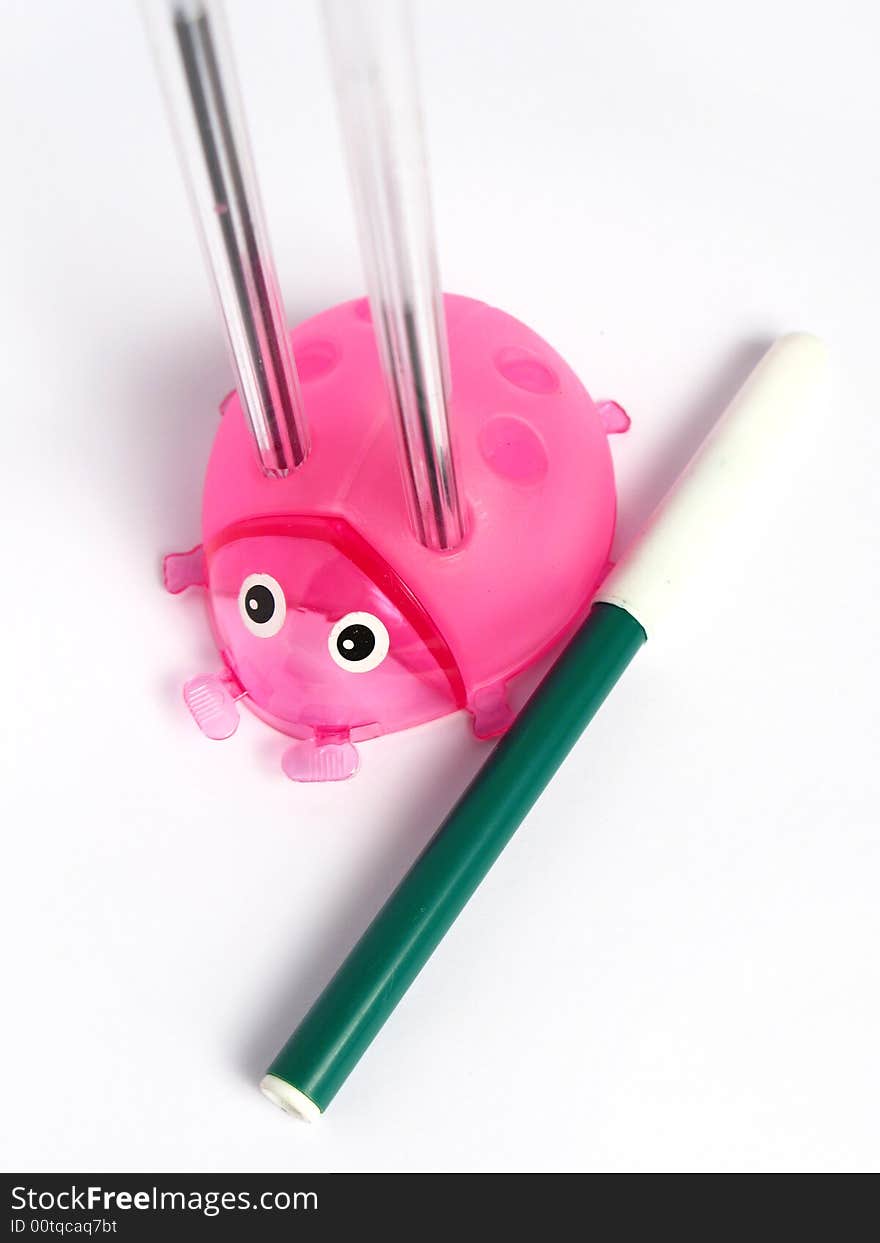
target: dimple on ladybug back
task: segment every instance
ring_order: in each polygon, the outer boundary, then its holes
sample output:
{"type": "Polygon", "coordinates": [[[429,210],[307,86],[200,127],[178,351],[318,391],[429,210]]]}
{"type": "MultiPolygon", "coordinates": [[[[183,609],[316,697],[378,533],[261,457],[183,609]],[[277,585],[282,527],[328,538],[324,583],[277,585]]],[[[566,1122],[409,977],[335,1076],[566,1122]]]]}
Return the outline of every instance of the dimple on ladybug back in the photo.
{"type": "Polygon", "coordinates": [[[607,566],[615,518],[615,488],[607,435],[627,428],[628,419],[616,402],[595,403],[561,357],[524,324],[481,302],[448,294],[444,300],[451,379],[450,417],[465,508],[466,538],[451,552],[437,552],[419,543],[409,520],[394,421],[366,299],[341,304],[301,324],[290,334],[312,446],[304,463],[284,478],[270,478],[261,470],[237,393],[225,399],[205,482],[200,546],[165,559],[165,584],[172,593],[191,586],[204,588],[219,657],[217,669],[194,676],[184,685],[184,699],[198,727],[212,740],[232,736],[243,704],[289,740],[279,751],[283,771],[295,781],[339,780],[358,771],[358,743],[462,710],[470,712],[477,737],[496,737],[512,721],[506,686],[581,619],[607,566]]]}

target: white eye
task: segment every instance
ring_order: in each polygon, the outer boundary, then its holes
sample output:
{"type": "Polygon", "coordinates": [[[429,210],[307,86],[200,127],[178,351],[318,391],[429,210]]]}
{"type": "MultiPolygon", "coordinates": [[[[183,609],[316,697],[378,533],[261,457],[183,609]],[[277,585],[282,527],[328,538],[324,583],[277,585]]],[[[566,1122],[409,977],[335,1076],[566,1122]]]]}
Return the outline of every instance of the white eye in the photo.
{"type": "Polygon", "coordinates": [[[334,624],[329,637],[328,646],[332,658],[339,667],[353,673],[363,673],[374,669],[379,666],[388,654],[390,643],[389,634],[383,622],[374,615],[364,612],[349,613],[334,624]]]}
{"type": "Polygon", "coordinates": [[[246,578],[240,590],[238,602],[240,614],[245,625],[250,632],[259,637],[272,637],[282,628],[286,614],[286,600],[280,584],[268,574],[252,574],[246,578]]]}

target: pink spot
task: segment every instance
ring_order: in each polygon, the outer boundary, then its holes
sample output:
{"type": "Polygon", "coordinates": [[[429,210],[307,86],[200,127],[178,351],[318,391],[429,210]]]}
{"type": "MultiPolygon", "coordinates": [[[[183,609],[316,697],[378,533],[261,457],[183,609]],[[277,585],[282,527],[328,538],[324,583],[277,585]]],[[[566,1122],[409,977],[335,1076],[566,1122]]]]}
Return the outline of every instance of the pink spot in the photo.
{"type": "Polygon", "coordinates": [[[504,415],[492,417],[483,427],[479,436],[480,449],[485,460],[492,470],[501,477],[524,484],[535,484],[545,477],[548,467],[547,452],[541,439],[532,427],[522,419],[504,415]]]}
{"type": "Polygon", "coordinates": [[[535,354],[525,349],[517,347],[510,347],[500,351],[495,357],[495,365],[502,376],[512,384],[519,388],[533,393],[545,395],[558,393],[561,387],[558,375],[535,354]]]}
{"type": "Polygon", "coordinates": [[[329,373],[335,366],[339,358],[339,351],[332,342],[324,340],[316,340],[296,349],[295,356],[297,369],[300,379],[304,382],[312,381],[329,373]]]}
{"type": "Polygon", "coordinates": [[[368,298],[362,298],[355,303],[354,312],[356,318],[364,322],[371,322],[371,312],[368,298]]]}

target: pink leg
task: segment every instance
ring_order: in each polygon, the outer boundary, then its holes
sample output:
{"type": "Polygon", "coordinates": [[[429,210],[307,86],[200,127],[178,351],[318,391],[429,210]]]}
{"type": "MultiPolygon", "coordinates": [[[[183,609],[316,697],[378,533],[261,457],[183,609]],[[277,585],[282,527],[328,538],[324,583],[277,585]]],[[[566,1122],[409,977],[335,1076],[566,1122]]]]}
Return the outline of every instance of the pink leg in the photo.
{"type": "Polygon", "coordinates": [[[302,782],[341,781],[353,776],[359,768],[359,756],[346,731],[342,733],[295,741],[284,753],[282,760],[283,771],[292,780],[302,782]]]}
{"type": "Polygon", "coordinates": [[[203,547],[198,545],[188,552],[168,554],[163,561],[163,576],[166,590],[173,594],[177,594],[192,586],[207,587],[207,572],[203,547]]]}
{"type": "Polygon", "coordinates": [[[222,675],[200,675],[188,680],[183,689],[183,697],[196,723],[205,736],[214,740],[222,740],[231,736],[238,727],[239,717],[235,702],[237,687],[235,683],[222,675]]]}
{"type": "Polygon", "coordinates": [[[622,434],[629,430],[631,423],[629,415],[619,404],[613,401],[607,400],[598,403],[597,409],[606,434],[622,434]]]}
{"type": "Polygon", "coordinates": [[[481,739],[488,739],[504,733],[514,721],[514,714],[508,702],[505,685],[498,683],[477,691],[468,707],[472,715],[474,735],[481,739]]]}

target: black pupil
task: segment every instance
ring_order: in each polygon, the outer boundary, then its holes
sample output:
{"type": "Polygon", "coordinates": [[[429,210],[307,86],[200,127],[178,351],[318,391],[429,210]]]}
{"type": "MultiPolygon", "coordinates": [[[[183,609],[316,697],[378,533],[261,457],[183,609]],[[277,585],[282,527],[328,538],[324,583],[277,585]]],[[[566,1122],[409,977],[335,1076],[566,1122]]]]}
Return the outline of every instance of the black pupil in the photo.
{"type": "Polygon", "coordinates": [[[354,662],[366,659],[374,650],[376,643],[375,635],[368,625],[357,623],[345,627],[337,637],[336,644],[339,654],[346,660],[354,662]]]}
{"type": "Polygon", "coordinates": [[[273,617],[275,610],[275,602],[273,594],[267,586],[260,584],[251,587],[245,595],[245,608],[248,617],[258,623],[266,623],[273,617]]]}

